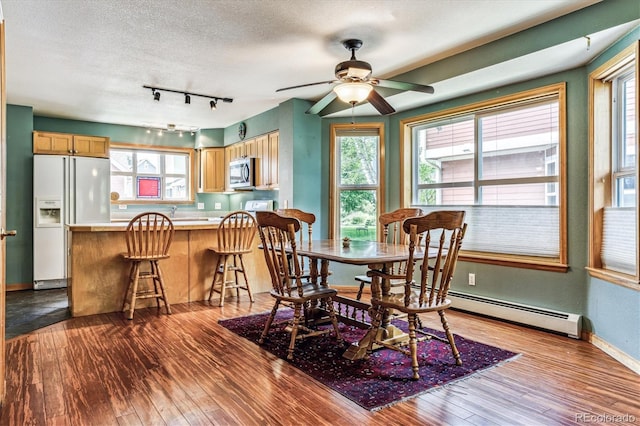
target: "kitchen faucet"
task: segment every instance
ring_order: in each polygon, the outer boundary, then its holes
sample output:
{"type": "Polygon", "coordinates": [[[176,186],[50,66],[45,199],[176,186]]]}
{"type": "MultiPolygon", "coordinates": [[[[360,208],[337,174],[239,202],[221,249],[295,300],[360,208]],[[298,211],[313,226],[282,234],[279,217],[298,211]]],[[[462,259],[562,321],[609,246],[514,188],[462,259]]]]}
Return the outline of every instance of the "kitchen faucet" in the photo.
{"type": "Polygon", "coordinates": [[[170,212],[170,218],[174,218],[177,208],[178,207],[174,205],[174,206],[171,207],[170,212]]]}

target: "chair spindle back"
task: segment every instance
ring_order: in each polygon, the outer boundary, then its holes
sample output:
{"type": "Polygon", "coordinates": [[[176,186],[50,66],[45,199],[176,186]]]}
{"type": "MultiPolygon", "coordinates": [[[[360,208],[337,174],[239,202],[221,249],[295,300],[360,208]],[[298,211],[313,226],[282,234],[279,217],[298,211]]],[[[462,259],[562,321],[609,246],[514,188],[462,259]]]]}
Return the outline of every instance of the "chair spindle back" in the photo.
{"type": "Polygon", "coordinates": [[[267,265],[271,278],[273,290],[281,296],[297,296],[302,297],[303,293],[302,272],[297,251],[297,242],[296,233],[300,231],[301,226],[299,220],[293,217],[286,217],[274,212],[258,211],[256,215],[261,242],[267,265]],[[291,256],[287,256],[286,248],[290,249],[291,256]]]}
{"type": "Polygon", "coordinates": [[[174,232],[174,226],[170,218],[161,213],[151,212],[146,212],[138,215],[131,220],[128,225],[126,231],[126,240],[128,255],[129,257],[146,258],[154,258],[168,256],[168,252],[171,244],[174,232]]]}
{"type": "Polygon", "coordinates": [[[418,299],[421,306],[431,306],[441,303],[446,299],[457,262],[458,255],[467,226],[464,222],[465,211],[436,211],[423,216],[407,219],[402,226],[409,235],[409,249],[410,255],[407,263],[405,293],[405,307],[410,303],[411,288],[414,284],[413,277],[415,268],[419,268],[420,272],[419,295],[418,299]],[[423,247],[425,255],[422,260],[415,260],[415,251],[419,246],[423,247]],[[435,255],[426,255],[430,251],[436,250],[435,255]]]}
{"type": "Polygon", "coordinates": [[[234,252],[238,253],[251,251],[253,242],[256,234],[256,222],[252,215],[246,211],[239,210],[228,214],[224,217],[219,226],[217,234],[218,236],[218,244],[217,249],[222,252],[234,252]]]}

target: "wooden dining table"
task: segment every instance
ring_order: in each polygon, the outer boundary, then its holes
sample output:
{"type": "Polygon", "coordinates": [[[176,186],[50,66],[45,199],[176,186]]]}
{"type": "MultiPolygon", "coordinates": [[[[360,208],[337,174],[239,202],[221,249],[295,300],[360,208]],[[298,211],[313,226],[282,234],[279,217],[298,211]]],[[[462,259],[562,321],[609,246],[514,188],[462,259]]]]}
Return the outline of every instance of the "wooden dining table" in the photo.
{"type": "MultiPolygon", "coordinates": [[[[343,241],[338,239],[328,239],[326,240],[313,240],[299,244],[297,248],[297,254],[310,258],[310,279],[315,283],[319,282],[323,285],[328,285],[329,267],[329,262],[336,262],[345,264],[366,266],[370,270],[387,270],[393,263],[409,260],[409,245],[385,243],[370,241],[360,241],[352,240],[348,247],[343,246],[343,241]]],[[[390,344],[409,339],[407,334],[389,322],[389,316],[387,312],[383,319],[383,328],[376,333],[383,333],[382,340],[390,344]]],[[[353,360],[365,357],[367,348],[372,335],[370,330],[360,341],[353,344],[344,352],[343,357],[353,360]]],[[[364,311],[372,306],[367,303],[338,295],[335,301],[339,304],[345,304],[364,311]]],[[[338,316],[345,322],[368,328],[369,324],[364,321],[354,321],[354,315],[343,315],[338,309],[338,316]]],[[[378,286],[382,295],[387,295],[390,291],[390,282],[384,281],[378,286]]],[[[425,251],[421,248],[417,248],[413,256],[417,259],[422,259],[425,251]]]]}

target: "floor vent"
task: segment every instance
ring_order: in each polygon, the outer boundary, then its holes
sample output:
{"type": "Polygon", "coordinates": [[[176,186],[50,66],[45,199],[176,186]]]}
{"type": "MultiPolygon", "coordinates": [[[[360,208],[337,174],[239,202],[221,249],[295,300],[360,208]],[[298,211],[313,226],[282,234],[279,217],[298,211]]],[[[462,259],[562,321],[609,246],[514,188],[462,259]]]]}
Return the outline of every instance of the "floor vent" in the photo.
{"type": "Polygon", "coordinates": [[[452,307],[462,310],[472,312],[506,320],[539,328],[566,334],[570,337],[579,339],[581,334],[581,316],[576,314],[566,313],[555,311],[488,298],[450,291],[447,296],[452,302],[452,307]]]}

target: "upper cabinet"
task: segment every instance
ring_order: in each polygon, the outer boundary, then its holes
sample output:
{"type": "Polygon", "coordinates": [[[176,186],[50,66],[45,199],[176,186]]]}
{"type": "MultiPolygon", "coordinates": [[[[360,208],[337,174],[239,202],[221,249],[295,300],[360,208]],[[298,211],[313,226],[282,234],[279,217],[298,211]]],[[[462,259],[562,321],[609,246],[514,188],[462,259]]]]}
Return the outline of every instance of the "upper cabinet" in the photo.
{"type": "Polygon", "coordinates": [[[278,188],[279,181],[278,166],[279,168],[278,155],[279,132],[273,132],[256,138],[256,166],[257,170],[256,175],[256,189],[269,190],[278,188]]]}
{"type": "Polygon", "coordinates": [[[230,162],[240,158],[251,157],[256,158],[255,167],[255,188],[259,190],[268,190],[277,189],[279,184],[278,159],[279,131],[273,132],[227,146],[224,149],[225,165],[224,163],[225,177],[225,184],[228,191],[233,191],[229,186],[227,173],[230,162]]]}
{"type": "Polygon", "coordinates": [[[33,131],[33,154],[71,155],[108,158],[109,156],[109,137],[104,137],[77,135],[58,133],[33,131]]]}
{"type": "Polygon", "coordinates": [[[225,177],[226,173],[225,160],[225,148],[203,148],[200,153],[201,181],[201,185],[200,192],[223,192],[225,189],[225,177]]]}

